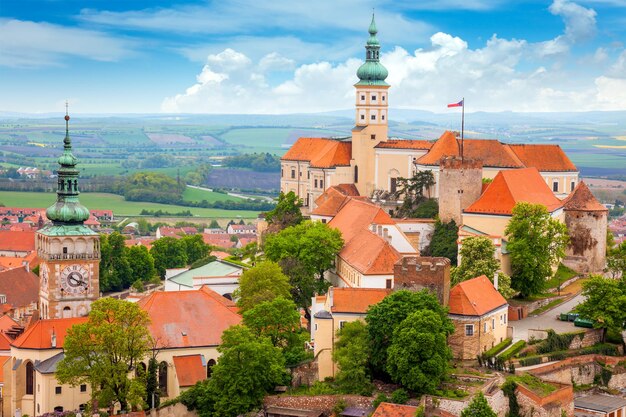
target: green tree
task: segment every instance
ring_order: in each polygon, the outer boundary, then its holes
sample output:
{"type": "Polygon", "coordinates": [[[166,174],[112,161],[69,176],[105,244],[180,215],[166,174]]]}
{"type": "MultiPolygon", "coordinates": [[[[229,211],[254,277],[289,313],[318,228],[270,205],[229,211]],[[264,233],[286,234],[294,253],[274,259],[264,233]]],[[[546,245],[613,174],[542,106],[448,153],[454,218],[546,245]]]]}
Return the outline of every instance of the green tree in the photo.
{"type": "Polygon", "coordinates": [[[451,275],[452,285],[483,275],[487,276],[493,283],[496,272],[498,273],[498,290],[505,298],[509,298],[514,295],[514,291],[510,287],[510,278],[502,272],[498,272],[500,264],[498,260],[494,257],[496,248],[491,240],[482,236],[476,236],[463,239],[460,254],[461,261],[458,267],[453,268],[451,275]]]}
{"type": "Polygon", "coordinates": [[[581,317],[594,321],[594,327],[604,329],[604,338],[608,330],[621,331],[625,328],[626,322],[626,286],[624,280],[621,281],[596,275],[591,277],[588,281],[583,283],[583,290],[582,294],[586,297],[585,301],[578,306],[577,310],[581,317]]]}
{"type": "Polygon", "coordinates": [[[209,228],[214,229],[216,229],[221,228],[217,220],[213,219],[210,223],[209,228]]]}
{"type": "Polygon", "coordinates": [[[151,357],[148,362],[147,372],[146,379],[146,392],[145,401],[147,405],[151,408],[155,408],[159,406],[160,400],[157,375],[159,363],[155,357],[151,357]]]}
{"type": "MultiPolygon", "coordinates": [[[[621,277],[622,279],[626,278],[626,242],[623,242],[615,248],[607,249],[608,254],[607,259],[607,269],[613,278],[617,278],[621,277]]],[[[609,230],[607,233],[612,234],[609,230]]]]}
{"type": "Polygon", "coordinates": [[[124,236],[117,232],[114,232],[109,235],[101,235],[100,287],[101,291],[119,291],[125,288],[129,288],[134,281],[131,267],[127,256],[124,236]]]}
{"type": "Polygon", "coordinates": [[[393,333],[392,342],[388,349],[388,355],[386,368],[393,381],[401,384],[405,387],[418,393],[426,393],[434,391],[448,372],[448,363],[452,358],[450,349],[447,345],[447,337],[449,333],[448,324],[443,321],[441,315],[426,308],[412,313],[397,326],[393,333]]]}
{"type": "Polygon", "coordinates": [[[350,393],[364,395],[371,395],[373,388],[368,364],[370,353],[368,333],[365,322],[358,320],[353,322],[345,323],[343,327],[339,330],[332,355],[335,362],[339,366],[339,371],[335,377],[335,381],[341,391],[345,393],[350,393]]]}
{"type": "Polygon", "coordinates": [[[424,255],[426,256],[443,257],[450,259],[452,265],[456,265],[458,248],[457,244],[458,236],[458,227],[453,220],[448,223],[442,223],[441,221],[437,220],[435,224],[435,229],[429,246],[425,248],[424,255]]]}
{"type": "Polygon", "coordinates": [[[154,278],[156,274],[156,270],[154,266],[154,259],[145,246],[141,245],[135,245],[127,248],[126,253],[127,259],[132,260],[129,263],[132,273],[133,278],[138,279],[144,282],[147,282],[154,278]]]}
{"type": "Polygon", "coordinates": [[[181,203],[183,200],[182,195],[186,187],[185,184],[179,182],[175,179],[164,174],[152,172],[139,172],[128,176],[118,181],[114,186],[114,192],[121,194],[129,201],[145,201],[169,204],[176,203],[181,203]]]}
{"type": "Polygon", "coordinates": [[[186,245],[178,239],[171,237],[162,237],[154,242],[150,250],[150,254],[154,257],[154,264],[158,274],[163,278],[165,275],[165,270],[169,268],[179,268],[187,266],[187,258],[186,245]]]}
{"type": "Polygon", "coordinates": [[[545,289],[546,281],[552,274],[552,267],[564,256],[564,252],[569,239],[566,226],[558,220],[553,218],[544,205],[521,202],[513,207],[512,217],[505,230],[508,240],[507,248],[510,253],[510,259],[512,271],[512,287],[519,292],[522,297],[527,297],[541,293],[545,289]]]}
{"type": "Polygon", "coordinates": [[[152,344],[148,328],[149,318],[146,312],[140,309],[138,304],[112,298],[102,298],[94,302],[87,322],[75,325],[68,330],[64,343],[64,357],[57,366],[56,377],[60,383],[75,386],[88,383],[92,389],[92,395],[99,405],[113,406],[118,403],[122,410],[129,410],[128,406],[135,406],[142,403],[145,392],[145,380],[134,376],[133,371],[146,356],[152,344]]]}
{"type": "Polygon", "coordinates": [[[183,236],[180,240],[183,245],[184,245],[187,256],[187,263],[191,264],[200,259],[206,258],[210,252],[210,245],[206,244],[203,239],[202,235],[198,234],[193,235],[189,235],[183,236]]]}
{"type": "Polygon", "coordinates": [[[260,406],[265,395],[273,390],[276,385],[285,384],[287,377],[284,370],[284,359],[279,348],[273,346],[268,338],[258,336],[245,326],[234,326],[224,332],[222,336],[222,345],[217,349],[221,354],[219,362],[214,366],[211,378],[197,384],[181,396],[181,401],[190,409],[196,409],[201,417],[229,417],[244,414],[260,406]]]}
{"type": "Polygon", "coordinates": [[[398,211],[398,216],[403,217],[423,217],[426,213],[429,217],[433,217],[438,213],[438,205],[433,206],[432,200],[427,207],[418,208],[424,205],[425,202],[431,200],[424,197],[424,191],[428,191],[435,183],[434,177],[432,171],[427,170],[425,171],[415,171],[412,177],[408,178],[401,177],[397,179],[397,184],[398,190],[394,196],[403,198],[403,202],[398,211]],[[435,213],[431,216],[433,207],[436,207],[435,213]]]}
{"type": "Polygon", "coordinates": [[[271,301],[279,297],[290,299],[290,286],[287,278],[283,273],[279,265],[270,261],[266,261],[258,264],[254,267],[244,272],[239,280],[239,288],[234,291],[234,298],[238,299],[237,303],[243,313],[253,308],[264,301],[271,301]]]}
{"type": "Polygon", "coordinates": [[[461,413],[461,417],[497,417],[497,415],[489,405],[487,401],[482,392],[479,392],[472,400],[467,408],[464,409],[461,413]]]}
{"type": "MultiPolygon", "coordinates": [[[[258,336],[269,338],[273,346],[280,348],[284,354],[288,365],[292,365],[304,359],[305,353],[300,321],[300,315],[295,304],[292,300],[286,299],[282,297],[278,297],[270,301],[265,301],[258,304],[243,313],[243,323],[254,333],[258,336]]],[[[308,334],[303,335],[308,338],[308,334]]]]}
{"type": "Polygon", "coordinates": [[[304,309],[306,318],[310,321],[310,310],[312,297],[316,294],[325,294],[330,284],[327,280],[317,280],[314,275],[307,268],[304,264],[297,259],[289,257],[282,259],[279,263],[284,273],[288,276],[291,287],[291,293],[294,300],[299,307],[304,309]]]}
{"type": "Polygon", "coordinates": [[[295,192],[291,191],[286,194],[282,192],[279,195],[278,201],[274,209],[267,212],[265,218],[269,226],[267,231],[276,232],[290,226],[294,226],[302,222],[303,218],[300,208],[302,207],[302,200],[296,196],[295,192]]]}
{"type": "Polygon", "coordinates": [[[454,327],[447,315],[447,310],[441,306],[436,296],[426,290],[415,292],[404,290],[399,290],[386,297],[379,303],[370,307],[366,316],[367,327],[371,349],[371,364],[374,370],[379,373],[386,373],[387,353],[395,328],[413,312],[424,310],[430,310],[438,315],[444,331],[448,335],[454,331],[454,327]]]}

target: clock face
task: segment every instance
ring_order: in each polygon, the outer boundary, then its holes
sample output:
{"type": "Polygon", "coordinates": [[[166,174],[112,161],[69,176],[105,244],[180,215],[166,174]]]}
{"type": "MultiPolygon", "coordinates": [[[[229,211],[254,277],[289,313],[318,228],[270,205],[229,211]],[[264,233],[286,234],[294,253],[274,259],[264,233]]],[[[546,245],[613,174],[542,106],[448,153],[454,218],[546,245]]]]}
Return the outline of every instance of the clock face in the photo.
{"type": "Polygon", "coordinates": [[[77,264],[71,265],[64,268],[61,273],[61,287],[64,292],[70,294],[83,294],[87,292],[89,288],[89,272],[84,266],[77,264]]]}

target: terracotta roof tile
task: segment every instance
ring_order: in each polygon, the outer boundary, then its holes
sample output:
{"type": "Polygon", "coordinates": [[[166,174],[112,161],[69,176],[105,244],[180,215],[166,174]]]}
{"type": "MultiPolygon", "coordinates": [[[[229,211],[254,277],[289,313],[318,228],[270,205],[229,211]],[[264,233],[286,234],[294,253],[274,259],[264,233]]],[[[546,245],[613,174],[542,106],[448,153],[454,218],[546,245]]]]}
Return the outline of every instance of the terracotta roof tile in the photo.
{"type": "Polygon", "coordinates": [[[563,200],[564,210],[592,211],[605,212],[609,210],[598,201],[583,181],[581,181],[567,198],[563,200]]]}
{"type": "Polygon", "coordinates": [[[67,331],[71,327],[76,324],[81,324],[87,322],[88,317],[81,317],[77,318],[66,318],[38,320],[27,329],[12,344],[16,347],[26,349],[52,349],[52,334],[56,335],[56,348],[62,348],[67,331]]]}
{"type": "Polygon", "coordinates": [[[351,197],[345,194],[335,186],[329,188],[315,200],[316,208],[310,213],[314,215],[327,216],[335,216],[345,204],[349,201],[351,197]]]}
{"type": "Polygon", "coordinates": [[[554,171],[560,172],[563,171],[578,171],[577,167],[573,164],[559,145],[541,144],[512,144],[508,145],[526,167],[534,167],[543,172],[554,171]]]}
{"type": "Polygon", "coordinates": [[[336,228],[341,231],[344,241],[347,242],[364,229],[368,229],[372,223],[384,225],[385,224],[391,225],[395,224],[389,215],[378,206],[366,201],[352,198],[347,202],[337,214],[328,224],[332,227],[336,228]]]}
{"type": "Polygon", "coordinates": [[[542,204],[551,212],[562,206],[563,202],[556,198],[539,172],[536,168],[525,168],[513,170],[500,171],[496,176],[492,182],[478,199],[463,212],[468,213],[476,213],[506,215],[511,215],[513,207],[519,202],[526,202],[536,204],[542,204]]]}
{"type": "Polygon", "coordinates": [[[201,355],[197,354],[196,355],[180,356],[174,356],[173,358],[174,366],[176,370],[176,374],[178,381],[180,387],[187,387],[195,385],[196,383],[205,379],[207,375],[205,366],[203,364],[201,355]]]}
{"type": "Polygon", "coordinates": [[[449,307],[449,314],[469,316],[481,316],[507,304],[506,300],[495,288],[491,282],[485,275],[459,283],[450,290],[449,307]]]}
{"type": "Polygon", "coordinates": [[[211,234],[203,233],[202,235],[204,243],[214,246],[225,248],[231,248],[235,246],[237,242],[232,242],[229,235],[225,234],[211,234]]]}
{"type": "Polygon", "coordinates": [[[339,184],[335,186],[333,186],[346,195],[355,197],[356,196],[360,196],[359,192],[357,188],[354,184],[339,184]]]}
{"type": "Polygon", "coordinates": [[[424,140],[407,140],[391,139],[386,141],[382,142],[375,146],[375,148],[399,149],[408,149],[429,150],[433,146],[433,142],[424,140]]]}
{"type": "Polygon", "coordinates": [[[449,131],[445,131],[442,135],[432,146],[427,154],[422,156],[418,161],[419,164],[426,165],[438,165],[441,158],[445,156],[459,155],[459,147],[455,135],[449,131]]]}
{"type": "Polygon", "coordinates": [[[393,274],[394,265],[401,257],[400,253],[381,237],[366,229],[363,229],[348,242],[339,253],[339,257],[363,274],[370,275],[380,275],[393,274]]]}
{"type": "Polygon", "coordinates": [[[163,347],[170,348],[201,346],[217,346],[221,344],[221,337],[224,330],[241,322],[241,317],[238,313],[238,309],[234,303],[211,290],[205,286],[198,290],[170,292],[155,292],[138,302],[141,308],[148,312],[151,320],[150,326],[151,334],[163,347]]]}
{"type": "Polygon", "coordinates": [[[3,229],[0,233],[0,250],[23,251],[35,251],[35,231],[4,231],[3,229]]]}
{"type": "Polygon", "coordinates": [[[27,306],[38,301],[39,297],[39,279],[34,273],[27,271],[24,267],[19,267],[0,272],[0,294],[6,295],[6,303],[15,308],[27,306]]]}
{"type": "Polygon", "coordinates": [[[349,166],[351,157],[351,142],[341,141],[324,138],[299,138],[289,150],[284,155],[280,160],[302,161],[306,161],[310,163],[311,167],[320,168],[329,168],[337,166],[349,166]]]}
{"type": "Polygon", "coordinates": [[[2,315],[4,316],[0,316],[0,332],[3,332],[18,324],[14,319],[7,315],[2,315]]]}
{"type": "Polygon", "coordinates": [[[371,416],[372,417],[414,417],[417,411],[417,407],[406,405],[393,404],[389,403],[383,402],[377,408],[371,416]]]}
{"type": "Polygon", "coordinates": [[[378,303],[391,293],[392,289],[364,288],[333,288],[333,304],[330,309],[334,313],[355,313],[364,314],[370,306],[378,303]]]}

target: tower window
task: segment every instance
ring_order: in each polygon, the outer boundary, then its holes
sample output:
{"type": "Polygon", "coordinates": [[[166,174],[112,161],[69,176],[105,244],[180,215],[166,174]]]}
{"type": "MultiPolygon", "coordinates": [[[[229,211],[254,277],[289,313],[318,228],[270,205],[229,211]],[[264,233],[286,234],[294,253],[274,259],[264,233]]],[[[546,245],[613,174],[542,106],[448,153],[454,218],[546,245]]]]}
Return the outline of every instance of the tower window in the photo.
{"type": "Polygon", "coordinates": [[[314,188],[317,188],[318,186],[318,181],[316,178],[314,181],[314,188]]]}
{"type": "Polygon", "coordinates": [[[371,115],[371,120],[376,120],[376,116],[375,115],[371,115]]]}
{"type": "Polygon", "coordinates": [[[292,169],[291,172],[291,178],[294,179],[295,177],[295,169],[292,169]]]}
{"type": "Polygon", "coordinates": [[[67,247],[63,247],[63,254],[67,254],[68,252],[67,247]]]}
{"type": "Polygon", "coordinates": [[[361,114],[360,116],[361,120],[364,120],[365,119],[365,115],[361,114]]]}
{"type": "Polygon", "coordinates": [[[571,184],[570,191],[574,191],[576,183],[574,182],[576,181],[572,181],[571,184]]]}
{"type": "Polygon", "coordinates": [[[376,101],[376,95],[372,95],[372,97],[371,95],[372,99],[371,97],[372,101],[376,101]]]}
{"type": "Polygon", "coordinates": [[[384,120],[385,120],[385,115],[381,115],[381,119],[384,120]]]}
{"type": "Polygon", "coordinates": [[[553,184],[553,192],[558,192],[559,186],[559,185],[558,181],[554,181],[553,184]]]}
{"type": "Polygon", "coordinates": [[[361,95],[361,100],[365,100],[365,95],[361,95]]]}
{"type": "Polygon", "coordinates": [[[381,98],[382,101],[385,101],[386,97],[383,95],[381,98]]]}
{"type": "Polygon", "coordinates": [[[376,139],[376,135],[374,134],[372,134],[371,137],[372,140],[375,140],[376,139]]]}

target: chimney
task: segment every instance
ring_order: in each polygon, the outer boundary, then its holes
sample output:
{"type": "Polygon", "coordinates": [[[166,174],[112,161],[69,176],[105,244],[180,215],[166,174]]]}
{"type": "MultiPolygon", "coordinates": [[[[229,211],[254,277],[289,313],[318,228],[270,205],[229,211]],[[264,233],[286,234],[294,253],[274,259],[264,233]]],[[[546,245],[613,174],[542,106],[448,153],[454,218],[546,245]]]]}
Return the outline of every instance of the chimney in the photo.
{"type": "Polygon", "coordinates": [[[499,274],[497,270],[494,274],[494,277],[493,284],[496,290],[498,290],[498,278],[499,274]]]}
{"type": "Polygon", "coordinates": [[[333,297],[334,293],[334,290],[332,286],[331,285],[328,289],[328,294],[329,304],[331,308],[334,306],[334,301],[333,297]]]}
{"type": "Polygon", "coordinates": [[[54,327],[52,329],[51,342],[51,346],[52,348],[56,348],[57,346],[57,340],[54,327]]]}

